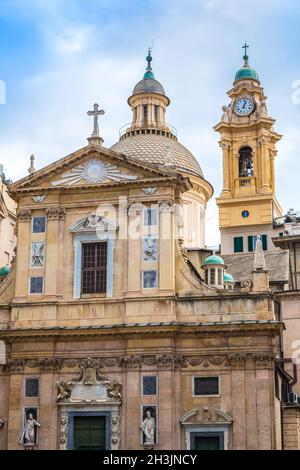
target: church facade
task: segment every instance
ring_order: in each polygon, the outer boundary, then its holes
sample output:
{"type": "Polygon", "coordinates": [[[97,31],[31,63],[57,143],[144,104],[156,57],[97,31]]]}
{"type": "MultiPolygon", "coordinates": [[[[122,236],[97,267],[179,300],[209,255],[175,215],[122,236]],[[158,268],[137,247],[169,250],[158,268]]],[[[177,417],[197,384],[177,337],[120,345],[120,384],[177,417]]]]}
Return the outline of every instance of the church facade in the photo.
{"type": "MultiPolygon", "coordinates": [[[[206,204],[214,193],[196,159],[178,140],[174,129],[166,123],[165,114],[170,101],[163,87],[154,77],[149,51],[146,72],[128,100],[133,115],[131,125],[125,128],[118,142],[109,149],[105,148],[98,129],[99,106],[89,113],[94,119],[94,129],[87,146],[10,185],[10,192],[18,205],[18,238],[17,255],[11,271],[0,286],[0,340],[5,344],[6,356],[0,369],[0,449],[7,449],[175,449],[281,449],[283,445],[281,390],[290,377],[277,364],[282,354],[281,337],[284,329],[270,285],[263,249],[264,238],[255,240],[249,278],[236,285],[222,257],[205,249],[204,222],[206,204]]],[[[245,59],[245,74],[238,75],[230,93],[237,112],[227,108],[216,130],[221,133],[221,143],[224,153],[224,188],[219,200],[222,236],[229,247],[228,225],[237,227],[245,198],[253,194],[253,207],[249,211],[251,224],[271,226],[271,207],[281,210],[274,197],[273,157],[278,136],[273,129],[273,121],[266,116],[263,91],[245,59]],[[257,138],[259,151],[254,158],[256,173],[254,177],[252,154],[257,138]],[[240,145],[251,149],[240,155],[240,145]]]]}

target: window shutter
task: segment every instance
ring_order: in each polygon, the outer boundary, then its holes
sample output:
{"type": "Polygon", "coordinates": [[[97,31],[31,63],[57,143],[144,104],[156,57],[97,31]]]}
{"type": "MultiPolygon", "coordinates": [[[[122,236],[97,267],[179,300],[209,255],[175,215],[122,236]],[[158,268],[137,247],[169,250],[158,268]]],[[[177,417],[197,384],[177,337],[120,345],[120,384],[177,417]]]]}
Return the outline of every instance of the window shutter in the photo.
{"type": "Polygon", "coordinates": [[[255,244],[254,237],[256,240],[256,237],[250,236],[248,236],[248,250],[249,252],[253,252],[254,250],[254,242],[255,244]]]}
{"type": "Polygon", "coordinates": [[[262,244],[263,250],[267,250],[267,235],[263,235],[261,236],[262,242],[262,244]]]}
{"type": "Polygon", "coordinates": [[[234,251],[235,253],[242,252],[243,252],[243,237],[234,237],[234,251]]]}

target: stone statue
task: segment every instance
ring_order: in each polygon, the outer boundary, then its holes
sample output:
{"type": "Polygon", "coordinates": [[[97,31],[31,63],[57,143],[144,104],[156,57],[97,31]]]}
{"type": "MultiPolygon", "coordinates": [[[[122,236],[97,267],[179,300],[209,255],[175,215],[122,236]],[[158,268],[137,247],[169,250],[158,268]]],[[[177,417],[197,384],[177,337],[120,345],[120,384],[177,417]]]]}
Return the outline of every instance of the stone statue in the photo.
{"type": "Polygon", "coordinates": [[[38,422],[34,417],[32,413],[29,413],[28,418],[27,417],[25,418],[24,429],[23,429],[20,441],[20,445],[24,447],[32,447],[37,444],[37,428],[41,426],[38,422]]]}
{"type": "Polygon", "coordinates": [[[148,445],[154,445],[155,443],[155,420],[153,416],[151,414],[151,410],[148,409],[146,412],[146,416],[142,424],[141,423],[141,428],[145,435],[145,444],[148,445]]]}
{"type": "Polygon", "coordinates": [[[117,382],[115,382],[112,384],[111,385],[108,381],[107,388],[107,394],[109,398],[113,398],[121,401],[122,403],[122,385],[117,382]]]}
{"type": "Polygon", "coordinates": [[[266,270],[266,267],[264,253],[260,235],[257,236],[255,251],[254,262],[254,270],[266,270]]]}
{"type": "Polygon", "coordinates": [[[65,381],[64,380],[60,381],[57,381],[58,394],[57,395],[57,401],[61,401],[61,400],[70,398],[72,389],[71,390],[71,386],[65,381]]]}
{"type": "Polygon", "coordinates": [[[221,121],[226,122],[230,122],[232,117],[232,113],[231,102],[228,106],[224,105],[222,107],[223,114],[221,118],[221,121]]]}

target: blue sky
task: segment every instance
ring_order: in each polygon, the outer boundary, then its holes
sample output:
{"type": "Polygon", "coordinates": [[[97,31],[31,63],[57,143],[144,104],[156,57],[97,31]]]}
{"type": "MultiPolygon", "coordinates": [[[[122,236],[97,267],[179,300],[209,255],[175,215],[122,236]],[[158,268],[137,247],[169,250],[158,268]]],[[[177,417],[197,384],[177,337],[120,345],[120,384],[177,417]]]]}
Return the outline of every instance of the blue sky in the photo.
{"type": "MultiPolygon", "coordinates": [[[[296,0],[243,0],[101,0],[0,0],[0,79],[6,83],[6,105],[0,105],[0,163],[4,164],[8,176],[15,180],[27,174],[30,153],[36,154],[36,167],[40,168],[85,145],[93,124],[86,114],[96,100],[106,112],[100,123],[105,146],[110,147],[118,138],[118,129],[131,120],[131,113],[126,101],[134,85],[143,76],[147,48],[154,40],[153,55],[153,67],[156,78],[161,81],[171,102],[166,119],[177,128],[179,140],[192,151],[199,161],[206,177],[214,186],[216,196],[221,191],[222,165],[218,137],[212,129],[221,116],[221,106],[229,102],[226,93],[231,87],[235,72],[242,63],[242,45],[246,40],[250,46],[250,62],[257,70],[268,97],[269,114],[277,119],[276,130],[283,134],[276,161],[277,195],[284,209],[300,207],[298,203],[299,192],[300,104],[293,97],[295,82],[300,79],[299,53],[300,43],[300,2],[296,0]]],[[[207,245],[218,244],[217,209],[213,198],[207,210],[207,245]]]]}

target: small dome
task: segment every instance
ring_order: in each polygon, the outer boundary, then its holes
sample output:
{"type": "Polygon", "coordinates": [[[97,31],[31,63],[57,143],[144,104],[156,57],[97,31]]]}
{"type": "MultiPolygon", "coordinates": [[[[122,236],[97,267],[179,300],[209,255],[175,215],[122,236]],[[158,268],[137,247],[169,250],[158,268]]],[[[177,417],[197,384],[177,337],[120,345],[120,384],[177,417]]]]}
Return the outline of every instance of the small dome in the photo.
{"type": "Polygon", "coordinates": [[[151,61],[152,63],[151,49],[149,48],[148,54],[146,58],[147,62],[147,66],[146,71],[142,80],[137,83],[133,89],[132,96],[137,94],[144,93],[157,93],[166,96],[165,91],[162,85],[155,79],[154,74],[152,70],[151,61]]]}
{"type": "MultiPolygon", "coordinates": [[[[165,92],[163,86],[156,80],[157,79],[144,77],[143,80],[139,81],[135,86],[133,90],[132,95],[135,95],[141,93],[156,93],[161,94],[165,96],[165,92]]],[[[147,74],[146,72],[145,77],[147,74]]]]}
{"type": "Polygon", "coordinates": [[[214,253],[215,254],[213,254],[206,258],[204,262],[204,266],[209,265],[225,265],[224,260],[219,256],[214,253]]]}
{"type": "Polygon", "coordinates": [[[10,268],[6,265],[7,266],[3,266],[0,270],[0,276],[3,277],[7,276],[10,272],[10,268]]]}
{"type": "MultiPolygon", "coordinates": [[[[235,77],[235,82],[238,81],[246,79],[250,79],[255,80],[259,82],[259,78],[257,73],[255,69],[249,66],[249,61],[248,63],[249,58],[247,54],[245,53],[243,57],[244,61],[244,65],[236,72],[235,77]]],[[[250,47],[245,45],[246,47],[250,47]]]]}
{"type": "Polygon", "coordinates": [[[226,272],[224,272],[224,282],[228,282],[233,283],[235,282],[234,277],[230,274],[226,272]]]}

